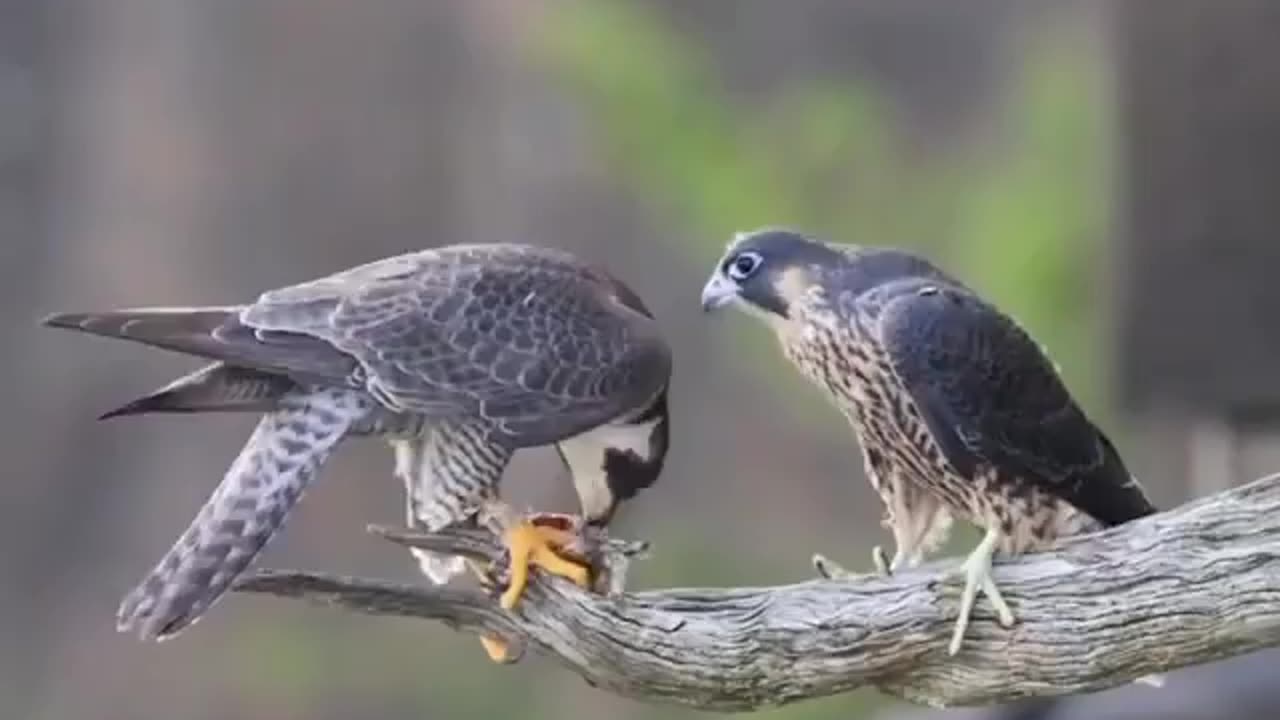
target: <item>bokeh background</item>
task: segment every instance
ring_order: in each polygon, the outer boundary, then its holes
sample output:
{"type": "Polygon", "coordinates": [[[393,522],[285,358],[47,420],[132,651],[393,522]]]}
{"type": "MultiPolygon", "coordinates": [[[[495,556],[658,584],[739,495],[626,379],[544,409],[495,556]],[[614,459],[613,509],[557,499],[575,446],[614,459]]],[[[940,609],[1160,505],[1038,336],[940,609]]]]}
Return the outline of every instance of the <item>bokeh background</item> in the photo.
{"type": "MultiPolygon", "coordinates": [[[[349,615],[266,598],[232,596],[179,640],[154,647],[113,632],[115,604],[185,526],[251,429],[252,417],[148,418],[96,424],[95,414],[194,367],[193,361],[136,346],[36,328],[46,311],[146,304],[226,303],[389,254],[462,241],[519,241],[563,247],[610,266],[646,297],[676,347],[674,446],[664,479],[621,515],[619,534],[654,540],[656,553],[633,576],[636,587],[783,583],[810,578],[809,555],[819,549],[861,568],[879,535],[879,511],[848,430],[820,396],[785,367],[764,328],[735,316],[704,318],[696,300],[704,277],[733,231],[784,223],[844,242],[903,245],[928,253],[1014,313],[1050,349],[1079,398],[1115,439],[1159,505],[1170,506],[1280,467],[1273,426],[1280,389],[1276,379],[1280,202],[1280,4],[1258,0],[959,0],[648,0],[0,0],[0,387],[7,411],[0,428],[0,719],[288,718],[694,718],[700,713],[615,699],[537,657],[510,668],[489,665],[474,639],[427,623],[349,615]]],[[[384,446],[348,444],[262,563],[414,580],[408,555],[364,534],[365,523],[401,521],[401,493],[384,446]]],[[[1278,654],[1264,653],[1174,675],[1164,692],[1132,687],[1066,702],[1023,704],[952,717],[1271,717],[1278,654]]],[[[949,717],[901,705],[869,691],[762,712],[775,720],[949,717]]],[[[514,498],[544,508],[573,508],[570,487],[551,452],[525,452],[511,472],[514,498]]]]}

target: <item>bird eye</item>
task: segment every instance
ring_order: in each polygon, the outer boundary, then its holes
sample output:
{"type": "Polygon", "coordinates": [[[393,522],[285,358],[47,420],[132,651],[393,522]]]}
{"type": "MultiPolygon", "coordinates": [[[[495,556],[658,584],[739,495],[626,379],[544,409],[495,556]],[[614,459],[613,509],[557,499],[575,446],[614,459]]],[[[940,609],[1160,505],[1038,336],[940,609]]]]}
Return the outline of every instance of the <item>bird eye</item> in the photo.
{"type": "Polygon", "coordinates": [[[744,252],[731,259],[726,265],[726,273],[734,280],[741,281],[746,279],[756,272],[762,263],[762,259],[759,254],[752,252],[744,252]]]}

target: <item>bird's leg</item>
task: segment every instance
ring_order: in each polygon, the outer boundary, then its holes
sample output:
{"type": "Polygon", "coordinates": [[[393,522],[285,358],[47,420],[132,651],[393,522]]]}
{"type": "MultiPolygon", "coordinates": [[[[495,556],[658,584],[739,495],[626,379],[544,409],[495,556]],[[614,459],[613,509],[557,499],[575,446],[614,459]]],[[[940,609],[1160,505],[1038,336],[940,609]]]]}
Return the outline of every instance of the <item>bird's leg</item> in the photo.
{"type": "Polygon", "coordinates": [[[920,554],[917,550],[922,533],[913,532],[916,528],[909,526],[912,517],[900,508],[887,514],[883,524],[890,529],[893,534],[895,543],[895,551],[891,561],[881,544],[872,548],[872,561],[877,574],[886,577],[892,576],[903,565],[913,566],[920,562],[920,554]]]}
{"type": "Polygon", "coordinates": [[[500,664],[507,664],[513,662],[516,658],[518,654],[512,652],[508,643],[497,636],[481,634],[479,638],[481,645],[492,662],[500,664]]]}
{"type": "Polygon", "coordinates": [[[581,587],[590,587],[592,572],[590,563],[580,549],[579,519],[569,515],[546,513],[523,515],[496,499],[485,508],[486,520],[502,538],[508,552],[510,579],[499,603],[506,609],[514,608],[528,583],[530,567],[539,567],[549,573],[567,578],[581,587]]]}
{"type": "MultiPolygon", "coordinates": [[[[894,533],[896,549],[891,560],[882,545],[875,545],[871,550],[872,561],[876,574],[883,577],[890,577],[901,567],[914,567],[922,561],[922,554],[919,540],[924,533],[914,536],[908,533],[908,529],[894,523],[887,517],[884,523],[894,533]]],[[[828,578],[848,577],[854,574],[821,555],[814,555],[813,562],[819,573],[828,578]]]]}
{"type": "MultiPolygon", "coordinates": [[[[504,532],[504,539],[510,558],[510,578],[508,586],[501,596],[500,603],[503,608],[509,610],[514,608],[528,582],[530,567],[537,566],[548,572],[565,577],[584,588],[589,586],[590,572],[588,568],[559,555],[556,549],[572,544],[575,536],[568,531],[536,524],[530,520],[524,520],[504,532]]],[[[480,640],[490,658],[496,662],[505,663],[513,660],[508,644],[499,638],[481,635],[480,640]]]]}
{"type": "Polygon", "coordinates": [[[566,556],[577,540],[577,534],[541,516],[524,519],[506,530],[504,539],[510,554],[510,581],[500,600],[502,607],[509,610],[515,607],[528,582],[530,567],[538,567],[549,573],[567,578],[580,587],[586,588],[590,586],[591,570],[585,559],[571,558],[566,556]]]}
{"type": "Polygon", "coordinates": [[[821,554],[814,554],[811,559],[812,564],[820,576],[826,579],[837,580],[852,578],[857,575],[851,572],[838,563],[821,554]]]}
{"type": "Polygon", "coordinates": [[[906,496],[911,488],[905,485],[902,475],[885,466],[879,455],[868,455],[865,460],[869,477],[877,478],[875,485],[885,506],[885,513],[880,524],[894,535],[895,551],[892,560],[888,559],[886,551],[880,544],[872,548],[872,563],[878,575],[885,577],[891,576],[905,560],[911,540],[911,529],[907,525],[910,520],[910,506],[906,504],[906,496]]]}
{"type": "Polygon", "coordinates": [[[955,656],[959,651],[979,589],[989,598],[995,610],[1000,624],[1005,627],[1011,627],[1015,621],[1014,615],[1000,593],[991,576],[992,557],[1000,536],[999,530],[988,529],[983,539],[962,564],[961,569],[965,574],[966,581],[961,598],[959,614],[948,650],[949,654],[955,656]]]}
{"type": "Polygon", "coordinates": [[[880,575],[889,576],[904,568],[914,568],[922,562],[926,552],[935,547],[947,536],[951,522],[950,515],[936,498],[899,474],[892,474],[889,485],[881,488],[881,495],[886,507],[886,513],[882,524],[892,532],[896,548],[891,561],[884,550],[878,544],[872,551],[873,564],[880,575]]]}
{"type": "Polygon", "coordinates": [[[907,563],[908,559],[903,547],[900,543],[896,549],[892,559],[889,559],[885,550],[879,545],[872,548],[872,560],[877,573],[882,576],[891,576],[902,566],[907,563]]]}
{"type": "MultiPolygon", "coordinates": [[[[918,556],[913,562],[905,557],[901,549],[897,550],[891,561],[882,546],[876,545],[872,550],[872,560],[876,574],[886,577],[891,576],[898,567],[904,564],[911,566],[919,562],[918,556]]],[[[828,579],[843,579],[853,577],[857,575],[834,561],[821,554],[813,554],[812,559],[813,566],[821,576],[828,579]]]]}
{"type": "Polygon", "coordinates": [[[904,537],[899,523],[895,522],[897,515],[894,508],[892,495],[881,494],[886,503],[886,512],[881,522],[882,527],[889,529],[893,533],[895,544],[895,552],[891,561],[883,546],[877,544],[871,551],[873,567],[878,575],[885,577],[891,576],[903,560],[904,537]]]}
{"type": "MultiPolygon", "coordinates": [[[[529,580],[529,569],[536,566],[547,572],[567,578],[581,587],[590,587],[591,573],[588,562],[573,551],[578,539],[575,518],[566,515],[546,514],[523,515],[499,500],[492,500],[482,511],[482,520],[503,538],[509,561],[509,579],[507,587],[500,597],[501,607],[509,610],[515,607],[529,580]]],[[[480,640],[491,660],[501,663],[511,662],[515,659],[507,643],[497,637],[482,635],[480,640]]]]}
{"type": "MultiPolygon", "coordinates": [[[[479,639],[490,660],[496,663],[504,664],[515,662],[519,656],[519,652],[513,652],[507,642],[495,636],[481,634],[479,639]]],[[[465,561],[466,566],[479,581],[483,587],[488,585],[491,577],[488,568],[484,565],[467,557],[465,561]]]]}

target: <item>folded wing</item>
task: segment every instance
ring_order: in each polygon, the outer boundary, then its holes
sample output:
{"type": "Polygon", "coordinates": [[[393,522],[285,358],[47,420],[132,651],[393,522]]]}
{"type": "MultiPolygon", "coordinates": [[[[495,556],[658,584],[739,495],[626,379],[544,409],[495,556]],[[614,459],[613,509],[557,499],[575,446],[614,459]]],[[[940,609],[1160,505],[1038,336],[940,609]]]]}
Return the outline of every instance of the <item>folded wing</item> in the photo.
{"type": "Polygon", "coordinates": [[[1113,526],[1155,511],[1107,438],[1083,413],[1038,345],[1008,317],[965,290],[925,281],[906,284],[885,306],[879,327],[882,341],[898,378],[903,383],[949,463],[960,474],[969,478],[983,464],[1031,483],[1061,498],[1103,523],[1113,526]]]}

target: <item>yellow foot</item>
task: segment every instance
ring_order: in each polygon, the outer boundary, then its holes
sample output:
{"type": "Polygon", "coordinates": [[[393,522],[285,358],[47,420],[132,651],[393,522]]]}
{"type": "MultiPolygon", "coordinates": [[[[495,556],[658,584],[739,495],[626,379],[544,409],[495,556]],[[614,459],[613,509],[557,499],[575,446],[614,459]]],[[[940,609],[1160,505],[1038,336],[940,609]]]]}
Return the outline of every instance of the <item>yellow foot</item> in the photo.
{"type": "Polygon", "coordinates": [[[495,637],[492,636],[480,635],[480,641],[490,659],[496,663],[505,664],[516,660],[515,656],[511,653],[507,643],[495,637]]]}
{"type": "Polygon", "coordinates": [[[529,567],[540,567],[547,572],[567,578],[579,586],[585,588],[590,586],[590,568],[582,562],[569,559],[557,551],[569,547],[577,538],[572,531],[547,524],[536,524],[526,519],[507,530],[505,540],[510,556],[510,582],[500,601],[503,608],[510,610],[516,605],[528,582],[529,567]]]}

